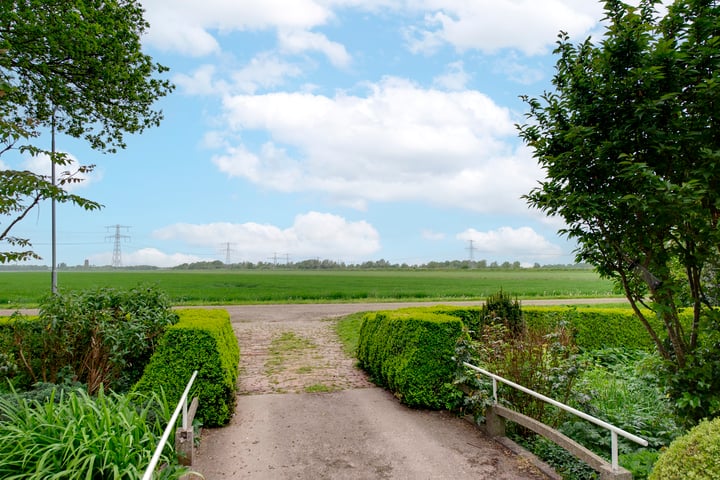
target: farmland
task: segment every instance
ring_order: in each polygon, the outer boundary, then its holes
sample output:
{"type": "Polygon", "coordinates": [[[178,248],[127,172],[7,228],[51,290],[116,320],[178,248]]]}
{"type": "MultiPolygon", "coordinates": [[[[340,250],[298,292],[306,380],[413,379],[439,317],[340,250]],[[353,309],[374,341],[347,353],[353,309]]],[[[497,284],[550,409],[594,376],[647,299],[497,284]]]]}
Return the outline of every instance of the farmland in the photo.
{"type": "MultiPolygon", "coordinates": [[[[480,300],[501,289],[520,298],[572,298],[612,296],[612,283],[600,278],[594,271],[585,269],[531,269],[523,270],[480,269],[476,270],[370,270],[350,271],[246,270],[188,271],[159,270],[153,271],[86,271],[58,272],[59,291],[84,290],[102,287],[122,288],[151,285],[162,289],[175,305],[212,305],[229,304],[382,301],[480,300]]],[[[36,306],[41,298],[50,292],[50,272],[0,272],[0,308],[36,306]]]]}

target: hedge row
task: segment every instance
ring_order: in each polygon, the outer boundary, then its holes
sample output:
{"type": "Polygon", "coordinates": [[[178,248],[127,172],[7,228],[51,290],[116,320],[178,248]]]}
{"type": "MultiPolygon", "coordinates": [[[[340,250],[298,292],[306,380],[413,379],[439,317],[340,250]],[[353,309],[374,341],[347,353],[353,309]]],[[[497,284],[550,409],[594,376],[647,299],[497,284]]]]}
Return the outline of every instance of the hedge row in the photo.
{"type": "MultiPolygon", "coordinates": [[[[630,308],[614,308],[554,306],[543,307],[530,306],[522,308],[524,321],[528,327],[553,327],[563,323],[573,331],[576,343],[580,348],[591,350],[609,347],[649,350],[654,349],[654,344],[645,328],[630,308]]],[[[440,305],[427,308],[425,311],[435,313],[454,316],[462,320],[468,328],[475,328],[483,322],[480,316],[481,307],[457,307],[440,305]]],[[[649,312],[648,319],[658,333],[665,331],[653,314],[649,312]]],[[[687,320],[692,320],[688,313],[687,320]]]]}
{"type": "Polygon", "coordinates": [[[453,409],[461,399],[461,394],[453,384],[455,365],[452,359],[458,339],[463,335],[463,323],[455,317],[428,312],[417,309],[403,309],[405,310],[373,312],[366,315],[361,326],[358,348],[359,365],[367,371],[375,383],[388,388],[404,403],[412,407],[420,407],[453,409]]]}
{"type": "MultiPolygon", "coordinates": [[[[452,383],[455,370],[453,359],[458,339],[462,336],[463,327],[478,328],[483,322],[480,307],[458,307],[441,305],[424,308],[409,308],[392,311],[383,311],[366,314],[361,327],[357,354],[360,366],[368,372],[374,382],[390,390],[407,405],[415,407],[442,408],[450,409],[459,401],[459,393],[452,383]]],[[[550,327],[563,323],[573,331],[576,343],[581,348],[591,350],[609,347],[651,350],[654,346],[645,328],[629,308],[580,308],[559,306],[555,307],[523,307],[523,315],[527,326],[550,327]]],[[[650,320],[656,327],[658,320],[649,315],[650,320]]]]}
{"type": "Polygon", "coordinates": [[[177,311],[180,317],[179,322],[167,329],[156,350],[134,390],[144,392],[157,391],[162,387],[170,403],[178,402],[194,370],[198,370],[198,375],[189,396],[199,396],[199,406],[196,418],[206,426],[221,426],[228,423],[234,411],[239,358],[239,347],[230,322],[229,315],[226,311],[213,309],[186,309],[177,311]]]}

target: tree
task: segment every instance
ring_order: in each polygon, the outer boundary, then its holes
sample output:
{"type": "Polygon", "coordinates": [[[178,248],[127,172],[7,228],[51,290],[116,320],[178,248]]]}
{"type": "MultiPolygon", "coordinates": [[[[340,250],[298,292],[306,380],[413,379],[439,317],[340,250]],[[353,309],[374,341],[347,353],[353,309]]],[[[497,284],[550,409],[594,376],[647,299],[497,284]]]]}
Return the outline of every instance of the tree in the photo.
{"type": "MultiPolygon", "coordinates": [[[[141,37],[148,27],[139,0],[10,0],[0,2],[0,156],[12,150],[31,155],[47,154],[55,165],[71,167],[68,155],[38,146],[37,140],[43,130],[52,130],[86,141],[94,150],[112,154],[119,148],[125,148],[125,135],[139,133],[160,123],[163,112],[153,109],[154,102],[174,88],[168,81],[157,77],[168,69],[154,62],[141,50],[141,37]]],[[[68,193],[65,187],[94,167],[90,166],[62,173],[56,185],[48,178],[25,171],[1,170],[0,214],[12,219],[0,233],[0,239],[13,247],[31,248],[29,239],[12,237],[9,232],[37,204],[46,199],[72,203],[89,210],[100,209],[99,203],[68,193]]],[[[39,257],[30,249],[0,253],[0,263],[39,257]]]]}
{"type": "Polygon", "coordinates": [[[715,328],[703,320],[703,314],[714,312],[704,293],[703,270],[717,253],[720,242],[720,104],[720,6],[713,0],[676,0],[663,17],[658,14],[656,0],[642,0],[637,8],[616,0],[604,1],[607,29],[602,41],[596,44],[590,38],[574,46],[565,32],[560,34],[555,54],[559,56],[553,81],[554,91],[543,94],[540,99],[523,97],[529,106],[528,123],[519,127],[520,136],[534,151],[534,155],[548,176],[525,197],[530,205],[566,221],[562,233],[577,241],[576,260],[594,265],[602,275],[617,281],[660,352],[678,371],[697,364],[697,350],[703,329],[715,328]],[[685,286],[694,315],[689,325],[682,321],[677,293],[685,286]],[[647,305],[660,321],[662,328],[657,327],[642,307],[647,305]]]}

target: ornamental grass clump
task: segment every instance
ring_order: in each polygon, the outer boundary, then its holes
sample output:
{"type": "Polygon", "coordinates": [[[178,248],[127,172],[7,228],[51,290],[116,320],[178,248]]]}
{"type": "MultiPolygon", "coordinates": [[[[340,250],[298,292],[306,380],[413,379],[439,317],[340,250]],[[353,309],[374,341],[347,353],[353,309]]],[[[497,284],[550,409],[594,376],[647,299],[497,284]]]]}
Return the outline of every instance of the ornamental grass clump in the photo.
{"type": "MultiPolygon", "coordinates": [[[[94,398],[82,390],[68,392],[54,390],[47,401],[29,400],[17,394],[0,395],[0,478],[29,480],[62,479],[95,479],[134,480],[141,477],[151,458],[172,412],[163,396],[131,394],[125,395],[106,393],[101,389],[94,398]]],[[[167,445],[159,463],[166,466],[154,478],[178,478],[188,470],[177,465],[172,447],[167,445]]]]}

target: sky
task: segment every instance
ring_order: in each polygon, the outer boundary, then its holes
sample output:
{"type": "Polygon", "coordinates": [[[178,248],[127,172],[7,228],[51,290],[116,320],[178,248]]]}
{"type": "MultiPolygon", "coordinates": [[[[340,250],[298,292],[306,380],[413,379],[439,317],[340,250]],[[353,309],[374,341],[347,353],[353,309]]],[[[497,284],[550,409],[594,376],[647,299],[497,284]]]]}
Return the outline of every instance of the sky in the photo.
{"type": "MultiPolygon", "coordinates": [[[[160,126],[128,138],[126,149],[112,155],[97,153],[76,139],[58,136],[57,146],[80,164],[96,164],[95,170],[72,192],[104,204],[103,210],[90,212],[64,204],[57,208],[57,262],[69,265],[110,265],[118,246],[122,266],[149,265],[164,267],[199,261],[287,263],[317,258],[349,263],[381,260],[410,265],[449,260],[520,261],[522,265],[572,263],[574,245],[556,233],[562,224],[529,207],[523,198],[544,176],[515,126],[526,122],[527,106],[519,96],[537,97],[550,88],[557,57],[552,54],[559,31],[567,31],[575,41],[601,37],[602,4],[591,0],[155,0],[141,0],[151,27],[143,40],[144,51],[171,70],[164,75],[176,85],[175,91],[155,104],[165,115],[160,126]]],[[[43,260],[29,263],[50,265],[51,206],[44,203],[12,231],[17,236],[28,236],[43,260]]],[[[1,158],[0,167],[49,172],[47,157],[1,158]]]]}

